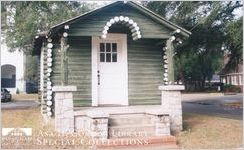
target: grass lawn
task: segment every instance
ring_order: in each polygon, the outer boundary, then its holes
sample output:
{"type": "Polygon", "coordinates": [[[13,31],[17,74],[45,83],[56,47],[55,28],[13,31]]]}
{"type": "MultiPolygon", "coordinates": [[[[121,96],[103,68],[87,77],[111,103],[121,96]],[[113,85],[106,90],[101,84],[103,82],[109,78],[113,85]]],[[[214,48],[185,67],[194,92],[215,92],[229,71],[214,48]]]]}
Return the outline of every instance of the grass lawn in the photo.
{"type": "Polygon", "coordinates": [[[184,114],[183,117],[184,131],[176,135],[178,144],[180,148],[184,148],[188,149],[193,148],[199,148],[203,149],[210,148],[238,148],[243,147],[243,127],[242,120],[237,120],[217,117],[209,116],[194,114],[184,114]]]}
{"type": "MultiPolygon", "coordinates": [[[[202,115],[188,114],[183,114],[184,124],[184,131],[176,135],[178,144],[182,148],[238,148],[242,146],[242,120],[237,120],[215,117],[206,116],[202,115]]],[[[35,138],[41,135],[40,132],[49,133],[55,133],[50,125],[44,124],[41,116],[39,108],[35,109],[17,110],[2,110],[2,127],[12,128],[10,127],[32,128],[33,132],[32,136],[35,138]]],[[[28,148],[50,148],[88,148],[88,144],[87,142],[89,138],[82,133],[75,137],[71,137],[69,136],[63,137],[55,134],[55,135],[49,137],[45,137],[43,138],[52,141],[57,139],[59,143],[63,139],[75,140],[75,142],[82,140],[84,145],[79,144],[77,145],[68,145],[70,144],[56,145],[51,143],[44,145],[45,142],[39,143],[21,146],[14,143],[10,144],[2,139],[2,148],[11,148],[9,149],[23,148],[27,149],[28,148]]]]}

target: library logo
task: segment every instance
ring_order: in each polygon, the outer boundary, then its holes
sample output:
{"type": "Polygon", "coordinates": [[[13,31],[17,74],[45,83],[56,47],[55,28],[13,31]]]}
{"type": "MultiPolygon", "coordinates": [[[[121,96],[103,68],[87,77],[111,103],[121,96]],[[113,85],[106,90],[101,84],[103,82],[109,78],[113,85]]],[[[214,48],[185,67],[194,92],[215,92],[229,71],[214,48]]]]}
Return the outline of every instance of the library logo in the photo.
{"type": "Polygon", "coordinates": [[[14,137],[25,137],[32,136],[32,128],[2,128],[2,136],[6,136],[4,137],[8,136],[9,138],[9,136],[14,137]]]}

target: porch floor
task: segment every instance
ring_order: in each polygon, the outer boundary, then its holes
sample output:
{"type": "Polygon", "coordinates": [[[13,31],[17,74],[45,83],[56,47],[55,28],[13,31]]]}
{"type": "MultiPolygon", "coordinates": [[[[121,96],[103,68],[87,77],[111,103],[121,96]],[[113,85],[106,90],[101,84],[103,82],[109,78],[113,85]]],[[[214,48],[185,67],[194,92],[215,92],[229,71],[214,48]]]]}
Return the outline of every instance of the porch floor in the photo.
{"type": "Polygon", "coordinates": [[[161,113],[168,114],[163,108],[161,105],[135,105],[133,106],[107,106],[89,107],[74,107],[74,114],[75,116],[79,116],[86,115],[87,112],[105,113],[110,115],[119,114],[135,114],[150,113],[154,113],[152,114],[158,113],[163,114],[161,113]]]}

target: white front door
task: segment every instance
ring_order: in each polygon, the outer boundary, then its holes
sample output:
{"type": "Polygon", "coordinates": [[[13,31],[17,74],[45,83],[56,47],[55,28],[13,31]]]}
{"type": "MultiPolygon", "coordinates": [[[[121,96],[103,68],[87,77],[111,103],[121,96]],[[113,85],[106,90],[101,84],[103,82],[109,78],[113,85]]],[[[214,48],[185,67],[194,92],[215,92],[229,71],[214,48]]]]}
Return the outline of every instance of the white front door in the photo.
{"type": "MultiPolygon", "coordinates": [[[[93,80],[96,84],[92,84],[96,90],[93,90],[93,92],[96,91],[97,99],[97,105],[128,105],[128,78],[127,55],[127,45],[126,34],[108,34],[107,39],[102,39],[94,37],[93,42],[93,46],[95,52],[92,53],[98,57],[92,57],[97,59],[92,61],[98,62],[95,66],[92,71],[97,76],[93,80]]],[[[96,104],[93,102],[94,106],[96,104]]],[[[94,100],[96,101],[93,95],[94,100]]]]}

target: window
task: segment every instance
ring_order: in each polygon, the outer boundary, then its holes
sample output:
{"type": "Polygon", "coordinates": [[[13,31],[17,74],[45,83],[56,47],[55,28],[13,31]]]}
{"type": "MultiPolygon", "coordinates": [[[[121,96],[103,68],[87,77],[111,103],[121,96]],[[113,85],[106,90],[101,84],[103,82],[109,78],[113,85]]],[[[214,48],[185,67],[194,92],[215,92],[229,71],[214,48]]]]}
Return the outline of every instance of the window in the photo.
{"type": "Polygon", "coordinates": [[[100,43],[100,62],[117,62],[117,43],[100,43]]]}
{"type": "Polygon", "coordinates": [[[5,65],[1,66],[1,87],[4,88],[15,88],[16,86],[16,67],[12,65],[6,64],[8,65],[5,65]]]}
{"type": "Polygon", "coordinates": [[[243,80],[242,75],[239,75],[239,85],[243,85],[243,80]]]}

